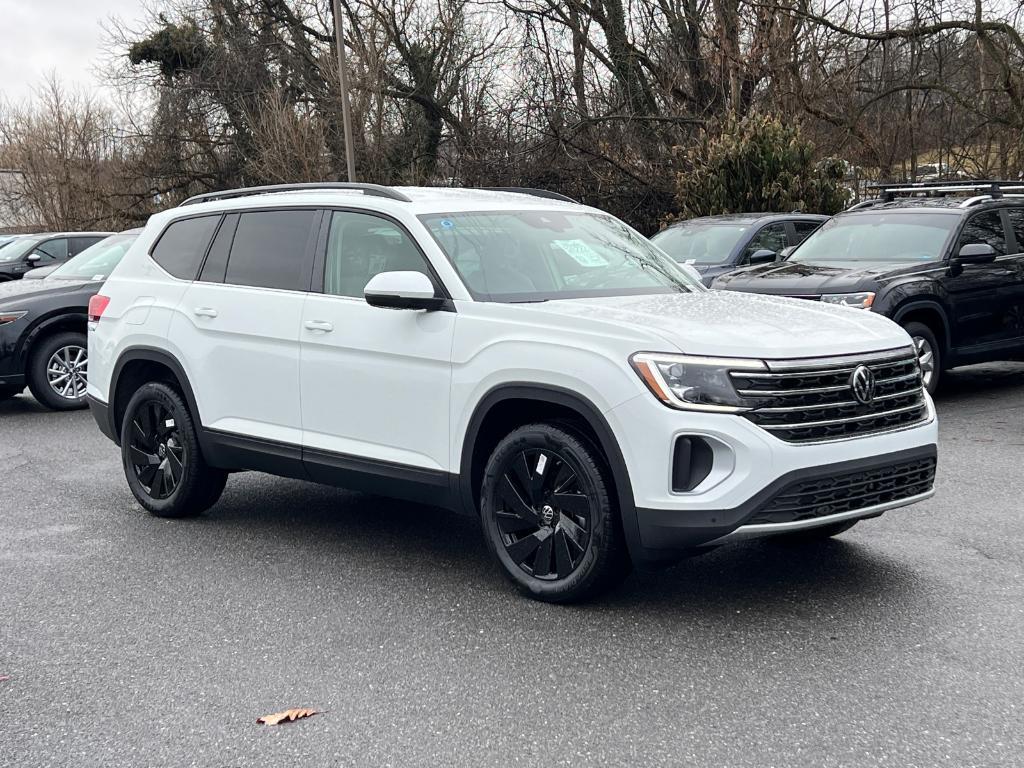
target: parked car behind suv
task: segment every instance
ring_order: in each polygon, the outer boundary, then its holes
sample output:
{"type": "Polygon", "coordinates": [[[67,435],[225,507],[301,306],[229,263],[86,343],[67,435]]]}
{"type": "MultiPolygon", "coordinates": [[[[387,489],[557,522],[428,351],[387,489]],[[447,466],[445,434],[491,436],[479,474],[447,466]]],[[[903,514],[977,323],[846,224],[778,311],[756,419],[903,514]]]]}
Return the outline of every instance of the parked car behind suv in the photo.
{"type": "Polygon", "coordinates": [[[929,497],[934,482],[936,422],[908,335],[890,320],[822,304],[709,291],[642,236],[608,214],[553,195],[458,189],[402,188],[340,184],[245,190],[201,197],[152,218],[136,244],[90,303],[88,396],[98,425],[120,447],[128,486],[144,509],[167,518],[199,514],[216,503],[230,471],[258,470],[453,508],[480,517],[488,545],[506,575],[530,595],[552,601],[580,599],[614,583],[630,566],[672,562],[686,552],[752,536],[779,535],[799,540],[835,535],[860,520],[929,497]]]}
{"type": "Polygon", "coordinates": [[[929,391],[936,391],[942,371],[959,365],[1024,357],[1024,196],[1006,196],[1007,189],[1024,189],[1020,183],[957,183],[879,187],[880,198],[865,202],[831,220],[778,264],[764,265],[726,275],[715,280],[714,288],[805,298],[859,308],[890,317],[903,326],[914,340],[929,391]]]}
{"type": "Polygon", "coordinates": [[[75,232],[73,233],[50,233],[21,236],[0,247],[0,282],[20,279],[27,272],[33,269],[60,264],[113,233],[106,232],[75,232]]]}
{"type": "Polygon", "coordinates": [[[701,217],[675,223],[652,236],[651,241],[679,262],[692,265],[701,274],[704,285],[710,285],[713,279],[742,266],[774,262],[782,251],[798,244],[827,220],[828,216],[796,213],[750,213],[701,217]]]}
{"type": "Polygon", "coordinates": [[[22,392],[27,384],[40,403],[54,410],[66,410],[85,407],[85,384],[88,366],[86,329],[88,301],[142,230],[135,230],[108,237],[61,265],[45,279],[3,283],[0,287],[0,399],[6,399],[22,392]]]}

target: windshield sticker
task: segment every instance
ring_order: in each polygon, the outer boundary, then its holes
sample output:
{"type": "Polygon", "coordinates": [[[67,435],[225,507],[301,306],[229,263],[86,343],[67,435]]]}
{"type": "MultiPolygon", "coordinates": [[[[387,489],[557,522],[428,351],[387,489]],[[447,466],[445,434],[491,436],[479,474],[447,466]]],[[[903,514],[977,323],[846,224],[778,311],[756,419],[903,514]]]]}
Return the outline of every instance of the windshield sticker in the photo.
{"type": "Polygon", "coordinates": [[[595,267],[608,266],[609,262],[603,256],[582,240],[576,239],[570,240],[553,240],[551,244],[566,253],[582,266],[589,267],[595,267]]]}
{"type": "Polygon", "coordinates": [[[451,229],[454,227],[454,223],[448,219],[442,219],[440,222],[440,226],[444,229],[451,229]]]}
{"type": "Polygon", "coordinates": [[[96,274],[98,275],[94,275],[91,279],[93,281],[101,281],[105,279],[105,275],[101,274],[96,274]]]}

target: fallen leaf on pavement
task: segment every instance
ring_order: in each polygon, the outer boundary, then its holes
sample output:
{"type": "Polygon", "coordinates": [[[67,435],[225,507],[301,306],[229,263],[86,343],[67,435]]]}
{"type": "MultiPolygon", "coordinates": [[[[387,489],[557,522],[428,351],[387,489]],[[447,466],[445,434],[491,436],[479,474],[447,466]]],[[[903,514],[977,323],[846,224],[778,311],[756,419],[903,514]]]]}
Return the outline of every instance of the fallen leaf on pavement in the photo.
{"type": "Polygon", "coordinates": [[[310,717],[319,713],[315,710],[310,708],[294,708],[258,718],[257,723],[262,724],[275,725],[300,719],[310,717]]]}

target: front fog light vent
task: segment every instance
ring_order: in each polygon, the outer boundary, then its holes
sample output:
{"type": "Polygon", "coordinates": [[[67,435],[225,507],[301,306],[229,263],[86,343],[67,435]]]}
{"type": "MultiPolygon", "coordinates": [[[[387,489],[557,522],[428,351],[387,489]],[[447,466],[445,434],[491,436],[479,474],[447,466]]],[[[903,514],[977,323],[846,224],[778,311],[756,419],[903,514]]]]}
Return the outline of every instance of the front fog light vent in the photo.
{"type": "Polygon", "coordinates": [[[688,492],[693,490],[710,474],[713,464],[713,450],[709,443],[701,437],[689,436],[678,437],[675,443],[672,470],[672,491],[677,492],[688,492]]]}

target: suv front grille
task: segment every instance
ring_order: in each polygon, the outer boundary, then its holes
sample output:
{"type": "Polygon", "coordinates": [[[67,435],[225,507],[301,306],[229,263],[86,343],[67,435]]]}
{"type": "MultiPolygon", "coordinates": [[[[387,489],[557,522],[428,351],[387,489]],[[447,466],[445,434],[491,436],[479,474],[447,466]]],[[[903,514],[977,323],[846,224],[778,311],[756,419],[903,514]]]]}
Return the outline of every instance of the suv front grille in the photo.
{"type": "Polygon", "coordinates": [[[928,492],[933,486],[936,468],[936,458],[928,457],[879,468],[858,471],[814,480],[797,481],[787,486],[758,509],[754,516],[745,521],[743,525],[785,523],[844,513],[907,499],[928,492]]]}
{"type": "Polygon", "coordinates": [[[768,361],[769,372],[734,371],[729,374],[740,396],[759,400],[762,405],[742,415],[749,420],[783,440],[790,442],[816,442],[834,440],[903,428],[927,420],[928,412],[917,356],[911,347],[872,355],[816,360],[768,361]],[[875,379],[874,398],[866,404],[857,401],[851,382],[852,373],[862,364],[869,368],[875,379]]]}

